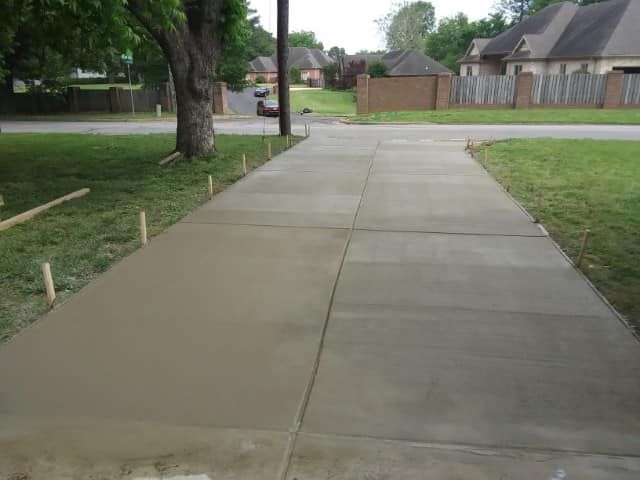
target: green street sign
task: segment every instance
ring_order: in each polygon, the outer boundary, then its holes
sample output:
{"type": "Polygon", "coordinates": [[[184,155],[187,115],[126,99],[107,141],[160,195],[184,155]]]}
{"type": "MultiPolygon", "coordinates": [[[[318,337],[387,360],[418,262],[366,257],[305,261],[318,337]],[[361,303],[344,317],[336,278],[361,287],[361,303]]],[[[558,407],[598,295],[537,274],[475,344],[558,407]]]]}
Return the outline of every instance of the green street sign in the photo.
{"type": "Polygon", "coordinates": [[[133,57],[132,53],[121,54],[121,61],[127,64],[133,64],[133,57]]]}

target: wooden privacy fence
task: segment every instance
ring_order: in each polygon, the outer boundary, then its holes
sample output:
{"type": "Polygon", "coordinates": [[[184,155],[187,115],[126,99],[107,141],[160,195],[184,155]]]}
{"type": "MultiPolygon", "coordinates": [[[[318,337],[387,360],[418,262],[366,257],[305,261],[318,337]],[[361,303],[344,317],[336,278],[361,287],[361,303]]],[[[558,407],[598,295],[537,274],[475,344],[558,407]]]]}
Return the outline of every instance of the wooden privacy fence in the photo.
{"type": "Polygon", "coordinates": [[[535,75],[533,81],[531,93],[531,104],[538,105],[601,105],[604,101],[607,77],[605,74],[575,74],[571,75],[535,75]]]}
{"type": "Polygon", "coordinates": [[[636,105],[640,104],[640,75],[624,75],[623,79],[621,97],[621,103],[624,105],[636,105]]]}
{"type": "Polygon", "coordinates": [[[449,99],[449,104],[464,105],[504,105],[513,104],[516,90],[516,76],[504,76],[478,76],[452,77],[449,99]]]}

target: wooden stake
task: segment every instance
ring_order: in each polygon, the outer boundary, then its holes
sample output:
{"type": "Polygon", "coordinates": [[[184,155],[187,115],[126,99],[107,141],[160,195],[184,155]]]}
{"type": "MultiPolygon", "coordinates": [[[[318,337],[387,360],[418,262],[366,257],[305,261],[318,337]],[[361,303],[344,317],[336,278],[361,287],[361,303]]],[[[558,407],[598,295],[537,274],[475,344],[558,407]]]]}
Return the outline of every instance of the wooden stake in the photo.
{"type": "Polygon", "coordinates": [[[147,236],[146,215],[144,211],[139,212],[140,235],[140,241],[142,246],[146,246],[148,241],[147,236]]]}
{"type": "Polygon", "coordinates": [[[212,177],[210,174],[208,177],[208,188],[209,198],[211,199],[213,196],[213,182],[212,177]]]}
{"type": "Polygon", "coordinates": [[[488,147],[485,147],[484,152],[484,167],[487,168],[488,166],[488,147]]]}
{"type": "Polygon", "coordinates": [[[308,125],[309,124],[305,123],[305,137],[309,137],[308,125]]]}
{"type": "Polygon", "coordinates": [[[272,149],[271,142],[269,142],[267,146],[268,150],[268,160],[271,160],[272,158],[272,149]]]}
{"type": "Polygon", "coordinates": [[[242,158],[243,166],[243,170],[245,177],[247,174],[247,165],[246,154],[243,154],[242,158]]]}
{"type": "Polygon", "coordinates": [[[509,167],[509,171],[508,172],[506,189],[509,194],[511,192],[512,176],[512,167],[509,167]]]}
{"type": "Polygon", "coordinates": [[[586,229],[584,233],[584,234],[580,251],[576,264],[577,267],[580,267],[585,255],[586,251],[587,244],[591,233],[590,229],[586,229]]]}
{"type": "Polygon", "coordinates": [[[67,201],[81,197],[89,193],[91,189],[85,188],[59,198],[10,218],[4,221],[0,222],[0,231],[5,230],[15,225],[26,221],[32,218],[38,214],[44,211],[67,201]]]}
{"type": "Polygon", "coordinates": [[[56,297],[50,265],[48,262],[44,262],[41,266],[45,287],[47,302],[49,308],[53,307],[56,297]]]}
{"type": "Polygon", "coordinates": [[[537,209],[536,214],[535,223],[541,223],[541,215],[543,200],[543,196],[540,192],[537,197],[537,209]]]}

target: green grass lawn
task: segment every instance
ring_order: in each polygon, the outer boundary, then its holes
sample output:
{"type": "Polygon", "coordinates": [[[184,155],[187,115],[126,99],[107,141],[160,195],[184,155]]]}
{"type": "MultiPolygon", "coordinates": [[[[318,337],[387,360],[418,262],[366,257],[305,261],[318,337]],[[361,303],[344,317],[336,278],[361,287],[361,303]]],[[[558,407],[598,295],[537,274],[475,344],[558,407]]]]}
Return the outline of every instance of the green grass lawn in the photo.
{"type": "Polygon", "coordinates": [[[303,108],[308,107],[312,109],[314,114],[334,116],[347,116],[355,114],[356,106],[353,93],[348,91],[326,90],[293,90],[290,92],[291,98],[291,105],[292,111],[301,112],[303,108]]]}
{"type": "MultiPolygon", "coordinates": [[[[636,329],[640,329],[640,160],[640,142],[581,140],[532,139],[499,141],[488,148],[488,170],[505,186],[511,176],[512,194],[531,212],[535,212],[538,192],[542,194],[542,223],[567,254],[574,259],[578,256],[584,230],[588,227],[592,232],[582,269],[613,305],[627,317],[636,329]]],[[[484,160],[484,153],[481,148],[475,151],[478,158],[484,160]]]]}
{"type": "MultiPolygon", "coordinates": [[[[84,187],[92,189],[88,195],[53,208],[28,221],[0,233],[0,341],[7,338],[42,314],[46,309],[40,265],[45,261],[50,261],[59,296],[62,300],[77,291],[121,258],[138,248],[138,211],[145,210],[150,236],[158,234],[207,199],[207,175],[213,175],[215,191],[219,191],[240,178],[242,174],[241,154],[246,152],[249,168],[255,168],[266,160],[266,145],[261,136],[217,135],[218,153],[209,157],[170,167],[160,167],[156,163],[172,151],[175,135],[110,136],[53,134],[4,134],[0,136],[0,191],[7,205],[0,207],[0,218],[4,219],[84,187]]],[[[279,137],[267,137],[275,154],[283,149],[285,142],[279,137]]]]}
{"type": "Polygon", "coordinates": [[[151,121],[176,120],[176,114],[163,112],[161,117],[157,117],[155,112],[138,112],[134,115],[127,113],[69,113],[47,114],[24,114],[0,115],[0,121],[81,121],[115,121],[119,122],[126,121],[151,121]]]}
{"type": "Polygon", "coordinates": [[[613,110],[595,109],[528,109],[524,110],[506,109],[487,110],[471,109],[463,110],[438,110],[393,112],[375,113],[355,116],[351,120],[355,122],[378,122],[382,123],[395,122],[453,124],[586,124],[640,124],[640,109],[617,109],[613,110]]]}

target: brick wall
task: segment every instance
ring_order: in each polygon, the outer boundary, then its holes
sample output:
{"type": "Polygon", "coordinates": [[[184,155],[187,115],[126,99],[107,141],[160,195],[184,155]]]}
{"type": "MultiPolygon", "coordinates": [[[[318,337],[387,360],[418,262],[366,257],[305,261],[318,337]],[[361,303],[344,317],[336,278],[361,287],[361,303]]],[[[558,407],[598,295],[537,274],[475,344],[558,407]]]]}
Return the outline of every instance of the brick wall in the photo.
{"type": "Polygon", "coordinates": [[[359,76],[357,96],[358,102],[357,113],[370,113],[390,111],[417,110],[435,110],[438,76],[395,77],[379,78],[372,79],[365,76],[359,76]],[[362,91],[365,87],[369,92],[362,91]]]}

